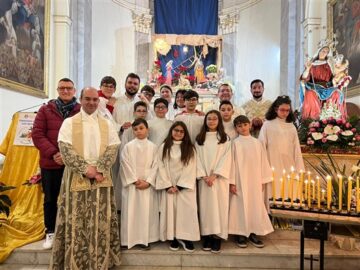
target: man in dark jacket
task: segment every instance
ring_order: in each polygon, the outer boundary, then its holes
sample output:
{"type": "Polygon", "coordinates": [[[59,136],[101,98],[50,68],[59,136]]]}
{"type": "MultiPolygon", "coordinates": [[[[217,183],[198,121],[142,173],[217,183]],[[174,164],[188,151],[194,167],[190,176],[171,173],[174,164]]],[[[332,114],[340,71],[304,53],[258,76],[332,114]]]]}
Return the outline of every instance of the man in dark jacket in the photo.
{"type": "Polygon", "coordinates": [[[38,112],[34,122],[32,136],[34,144],[40,151],[40,164],[42,180],[42,184],[44,195],[44,220],[46,231],[46,239],[43,245],[44,249],[50,249],[52,245],[55,227],[57,208],[57,200],[59,193],[64,169],[64,165],[59,150],[57,141],[60,128],[63,122],[66,118],[74,115],[80,111],[80,104],[76,101],[74,84],[69,78],[63,78],[58,83],[58,98],[54,100],[50,100],[46,105],[42,106],[38,112]]]}

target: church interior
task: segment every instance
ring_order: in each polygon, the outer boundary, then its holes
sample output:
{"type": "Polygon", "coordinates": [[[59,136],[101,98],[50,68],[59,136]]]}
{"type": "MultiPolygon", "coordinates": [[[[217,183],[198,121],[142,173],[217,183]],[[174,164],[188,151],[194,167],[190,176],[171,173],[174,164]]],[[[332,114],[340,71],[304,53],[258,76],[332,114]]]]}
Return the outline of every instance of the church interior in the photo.
{"type": "MultiPolygon", "coordinates": [[[[192,254],[185,251],[173,252],[163,240],[152,244],[151,251],[135,247],[121,250],[121,265],[110,269],[325,269],[359,269],[360,257],[360,17],[360,0],[52,0],[2,0],[0,4],[0,258],[0,269],[48,269],[52,251],[42,249],[45,233],[42,186],[38,184],[40,155],[31,138],[33,122],[40,107],[58,96],[58,83],[61,78],[70,78],[74,85],[76,98],[80,102],[80,91],[89,86],[100,90],[102,78],[107,75],[115,78],[117,85],[114,97],[119,100],[124,94],[128,73],[136,73],[140,79],[140,88],[147,85],[154,89],[155,94],[150,106],[154,106],[154,100],[160,97],[163,84],[170,86],[174,103],[176,90],[195,91],[199,96],[196,110],[206,112],[215,107],[219,110],[219,89],[225,84],[232,90],[231,106],[246,109],[246,104],[255,97],[252,91],[252,81],[261,80],[263,93],[259,97],[272,103],[280,97],[288,98],[295,116],[293,122],[297,133],[300,155],[304,161],[303,167],[295,165],[275,170],[272,164],[272,184],[264,194],[268,212],[274,231],[261,238],[265,244],[264,248],[249,247],[245,249],[236,246],[232,235],[223,243],[220,254],[212,254],[202,250],[200,242],[195,242],[195,250],[192,254]],[[323,64],[327,65],[328,76],[320,69],[323,64]]],[[[281,152],[290,152],[288,144],[284,141],[281,152]]],[[[246,113],[253,125],[252,116],[246,113]]]]}

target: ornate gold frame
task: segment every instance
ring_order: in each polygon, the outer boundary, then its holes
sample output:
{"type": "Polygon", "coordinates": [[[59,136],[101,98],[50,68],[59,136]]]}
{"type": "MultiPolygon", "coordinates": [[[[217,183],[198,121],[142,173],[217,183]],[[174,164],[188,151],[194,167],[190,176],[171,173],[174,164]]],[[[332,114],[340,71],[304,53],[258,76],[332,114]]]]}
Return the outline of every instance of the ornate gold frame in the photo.
{"type": "Polygon", "coordinates": [[[10,79],[4,78],[0,76],[0,85],[10,90],[24,93],[30,95],[44,98],[48,98],[48,79],[49,75],[48,73],[49,57],[50,27],[50,0],[44,0],[44,24],[40,26],[43,28],[44,35],[44,50],[41,56],[44,60],[43,75],[43,89],[40,89],[33,86],[24,84],[18,81],[15,81],[10,79]]]}
{"type": "MultiPolygon", "coordinates": [[[[333,31],[334,27],[333,23],[334,9],[334,5],[339,1],[337,0],[328,0],[327,7],[327,35],[329,39],[332,39],[334,34],[333,31]]],[[[348,89],[347,96],[348,97],[352,97],[359,96],[360,94],[360,85],[358,85],[348,89]]],[[[357,78],[353,78],[353,80],[355,79],[357,78]]]]}

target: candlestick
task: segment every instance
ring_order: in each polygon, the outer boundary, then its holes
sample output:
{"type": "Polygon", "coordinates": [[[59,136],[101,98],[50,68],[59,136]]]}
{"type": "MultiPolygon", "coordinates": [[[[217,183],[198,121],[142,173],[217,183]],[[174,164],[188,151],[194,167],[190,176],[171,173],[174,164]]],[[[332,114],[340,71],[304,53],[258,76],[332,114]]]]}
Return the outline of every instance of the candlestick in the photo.
{"type": "Polygon", "coordinates": [[[325,199],[325,191],[323,188],[321,191],[321,200],[324,201],[325,199]]]}
{"type": "Polygon", "coordinates": [[[320,193],[320,180],[318,176],[316,177],[317,181],[317,204],[319,210],[321,206],[320,193]]]}
{"type": "Polygon", "coordinates": [[[298,197],[300,200],[300,206],[303,200],[303,188],[304,178],[304,174],[303,170],[300,170],[300,181],[299,186],[300,184],[300,188],[299,192],[298,197]]]}
{"type": "Polygon", "coordinates": [[[332,189],[332,184],[331,180],[332,182],[331,176],[328,175],[326,178],[327,180],[327,209],[331,210],[330,209],[331,205],[332,189]]]}
{"type": "Polygon", "coordinates": [[[308,184],[308,198],[307,203],[308,201],[308,207],[311,208],[311,199],[312,201],[311,192],[311,185],[313,181],[312,179],[308,184]]]}
{"type": "Polygon", "coordinates": [[[359,201],[360,199],[359,194],[360,196],[359,183],[359,177],[358,175],[356,182],[356,210],[358,214],[360,211],[360,203],[359,201]]]}
{"type": "Polygon", "coordinates": [[[283,178],[280,178],[281,190],[282,205],[284,205],[284,201],[285,197],[284,192],[284,182],[283,178]]]}
{"type": "Polygon", "coordinates": [[[316,197],[315,194],[315,182],[312,178],[311,182],[312,188],[312,193],[311,197],[314,201],[316,197]]]}
{"type": "Polygon", "coordinates": [[[294,191],[294,183],[295,175],[294,168],[292,165],[291,169],[290,184],[290,203],[292,208],[293,204],[293,201],[294,197],[293,199],[294,191]]]}
{"type": "Polygon", "coordinates": [[[343,179],[342,175],[337,175],[337,176],[339,180],[338,182],[339,186],[339,211],[343,210],[342,209],[342,193],[343,183],[343,179]]]}
{"type": "Polygon", "coordinates": [[[275,179],[275,170],[273,166],[272,168],[272,184],[273,200],[274,205],[276,201],[276,194],[275,179]]]}
{"type": "Polygon", "coordinates": [[[290,198],[290,175],[287,175],[287,198],[290,198]]]}
{"type": "Polygon", "coordinates": [[[308,180],[305,180],[304,184],[305,182],[305,200],[309,199],[308,198],[308,180]]]}
{"type": "Polygon", "coordinates": [[[299,199],[300,201],[300,196],[298,195],[300,195],[299,191],[300,187],[300,180],[298,176],[297,175],[295,181],[296,179],[296,193],[295,200],[299,199]]]}
{"type": "Polygon", "coordinates": [[[347,211],[349,212],[351,208],[351,200],[352,184],[352,179],[351,175],[348,179],[348,194],[347,207],[347,211]]]}

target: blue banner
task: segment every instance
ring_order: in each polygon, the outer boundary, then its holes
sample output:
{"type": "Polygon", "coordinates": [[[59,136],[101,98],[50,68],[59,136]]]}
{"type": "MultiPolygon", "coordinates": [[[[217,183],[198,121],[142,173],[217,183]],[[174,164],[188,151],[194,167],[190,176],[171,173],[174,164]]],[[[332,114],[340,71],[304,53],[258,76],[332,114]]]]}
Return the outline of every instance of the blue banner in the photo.
{"type": "Polygon", "coordinates": [[[218,0],[154,0],[155,14],[155,34],[167,34],[188,35],[192,34],[203,35],[217,35],[218,25],[218,0]]]}

